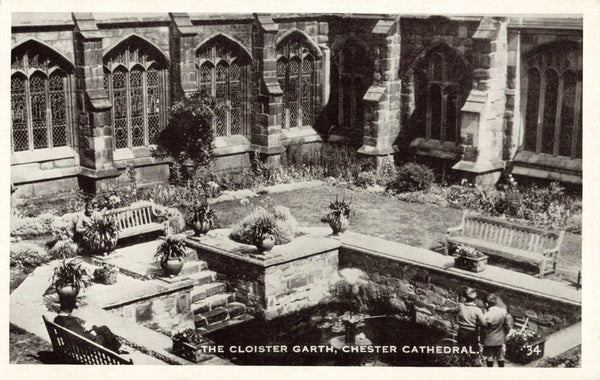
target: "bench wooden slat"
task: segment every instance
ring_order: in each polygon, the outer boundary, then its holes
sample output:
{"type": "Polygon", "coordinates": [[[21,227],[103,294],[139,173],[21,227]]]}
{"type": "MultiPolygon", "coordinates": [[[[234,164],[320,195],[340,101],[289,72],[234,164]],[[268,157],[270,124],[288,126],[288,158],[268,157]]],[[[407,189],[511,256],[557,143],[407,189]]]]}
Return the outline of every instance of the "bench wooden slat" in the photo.
{"type": "Polygon", "coordinates": [[[132,359],[127,359],[112,351],[92,341],[46,319],[46,317],[42,316],[43,320],[48,332],[55,352],[62,354],[77,362],[84,364],[133,364],[132,359]]]}
{"type": "Polygon", "coordinates": [[[119,239],[140,235],[148,233],[164,231],[165,227],[162,223],[157,222],[152,205],[137,205],[109,210],[104,213],[105,217],[115,219],[120,229],[119,239]]]}
{"type": "Polygon", "coordinates": [[[508,221],[465,212],[462,219],[461,226],[449,229],[446,241],[445,252],[449,252],[449,244],[463,244],[475,247],[489,254],[500,256],[517,261],[523,261],[540,266],[539,267],[541,277],[548,271],[555,271],[564,233],[564,230],[558,233],[532,227],[521,225],[508,221]],[[450,236],[451,232],[457,236],[450,236]]]}

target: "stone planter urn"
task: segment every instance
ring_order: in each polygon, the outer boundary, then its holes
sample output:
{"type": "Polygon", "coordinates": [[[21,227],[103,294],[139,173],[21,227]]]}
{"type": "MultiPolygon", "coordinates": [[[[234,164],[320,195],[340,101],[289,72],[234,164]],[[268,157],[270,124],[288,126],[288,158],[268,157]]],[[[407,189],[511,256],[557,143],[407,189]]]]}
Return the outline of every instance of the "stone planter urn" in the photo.
{"type": "Polygon", "coordinates": [[[349,223],[348,218],[347,219],[344,215],[340,215],[338,216],[334,216],[329,219],[329,224],[332,229],[333,233],[333,235],[337,235],[346,231],[347,228],[349,223]]]}
{"type": "Polygon", "coordinates": [[[205,234],[211,229],[212,225],[213,224],[209,221],[201,221],[199,220],[194,223],[193,224],[193,228],[195,232],[196,235],[201,235],[205,234]]]}
{"type": "Polygon", "coordinates": [[[263,238],[260,242],[256,244],[258,251],[262,253],[270,251],[274,246],[275,241],[273,237],[265,237],[267,238],[263,238]]]}
{"type": "Polygon", "coordinates": [[[71,285],[60,287],[56,287],[56,291],[58,295],[60,304],[63,305],[75,305],[77,296],[78,296],[80,290],[78,286],[71,285]]]}
{"type": "Polygon", "coordinates": [[[171,258],[167,260],[161,265],[161,266],[163,270],[167,276],[177,276],[181,271],[184,265],[184,260],[181,258],[171,258]]]}

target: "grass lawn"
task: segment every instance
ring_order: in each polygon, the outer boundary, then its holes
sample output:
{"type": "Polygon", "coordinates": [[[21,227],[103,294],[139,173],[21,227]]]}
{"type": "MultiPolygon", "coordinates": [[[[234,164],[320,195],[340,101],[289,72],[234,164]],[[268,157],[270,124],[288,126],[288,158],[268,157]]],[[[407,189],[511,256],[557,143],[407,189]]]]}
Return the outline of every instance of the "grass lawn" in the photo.
{"type": "MultiPolygon", "coordinates": [[[[264,195],[249,199],[249,203],[245,205],[238,201],[229,201],[215,204],[219,227],[229,227],[248,213],[254,206],[271,204],[289,207],[293,215],[302,226],[322,226],[320,219],[327,213],[329,202],[338,194],[351,200],[356,214],[351,220],[349,229],[356,232],[367,234],[402,243],[438,251],[443,244],[446,229],[460,224],[462,210],[434,205],[407,202],[382,194],[376,194],[365,191],[344,189],[327,185],[274,194],[264,195]]],[[[581,235],[566,233],[558,266],[558,274],[547,276],[550,278],[574,282],[581,267],[581,235]]],[[[515,263],[492,260],[491,264],[536,274],[536,267],[522,267],[515,263]]]]}

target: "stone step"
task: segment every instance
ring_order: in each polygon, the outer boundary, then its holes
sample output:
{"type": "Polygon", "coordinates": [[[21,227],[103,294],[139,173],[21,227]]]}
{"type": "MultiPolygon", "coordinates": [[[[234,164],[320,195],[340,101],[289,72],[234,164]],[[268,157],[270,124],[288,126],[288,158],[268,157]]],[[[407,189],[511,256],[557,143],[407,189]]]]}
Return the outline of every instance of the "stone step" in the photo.
{"type": "Polygon", "coordinates": [[[194,281],[194,285],[203,285],[211,283],[215,281],[217,277],[217,273],[213,271],[209,270],[204,270],[188,275],[188,277],[194,281]]]}
{"type": "Polygon", "coordinates": [[[234,318],[244,314],[247,312],[247,308],[245,304],[238,302],[233,301],[227,304],[228,305],[223,306],[224,309],[228,311],[229,315],[230,318],[234,318]]]}
{"type": "Polygon", "coordinates": [[[181,273],[182,275],[186,275],[188,276],[208,269],[208,266],[206,262],[202,261],[192,260],[194,261],[186,261],[182,269],[181,273]]]}
{"type": "Polygon", "coordinates": [[[213,282],[211,283],[202,285],[198,285],[194,286],[190,294],[192,304],[193,303],[207,298],[216,294],[226,292],[227,288],[225,283],[219,282],[213,282]]]}
{"type": "Polygon", "coordinates": [[[198,315],[194,317],[195,327],[205,327],[211,324],[217,323],[229,319],[229,313],[225,308],[221,307],[217,307],[212,310],[198,315]]]}
{"type": "Polygon", "coordinates": [[[233,293],[219,293],[221,294],[216,294],[199,301],[194,302],[191,304],[191,308],[194,314],[204,313],[212,310],[217,307],[224,306],[235,300],[233,293]]]}
{"type": "Polygon", "coordinates": [[[205,325],[203,326],[196,326],[198,330],[197,331],[201,334],[205,334],[213,332],[227,327],[233,326],[250,321],[254,319],[254,317],[248,314],[243,314],[236,317],[224,320],[223,321],[205,325]]]}

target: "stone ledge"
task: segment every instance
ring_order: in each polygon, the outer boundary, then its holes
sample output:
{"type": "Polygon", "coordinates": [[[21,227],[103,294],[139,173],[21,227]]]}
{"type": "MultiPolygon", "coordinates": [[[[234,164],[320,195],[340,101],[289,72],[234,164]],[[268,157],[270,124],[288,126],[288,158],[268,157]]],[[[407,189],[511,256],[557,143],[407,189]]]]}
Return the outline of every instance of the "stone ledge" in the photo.
{"type": "Polygon", "coordinates": [[[65,147],[29,151],[15,152],[11,153],[11,166],[38,162],[42,162],[70,158],[77,158],[78,154],[71,146],[67,146],[65,147]]]}
{"type": "Polygon", "coordinates": [[[77,165],[72,167],[49,169],[45,170],[28,168],[23,172],[20,171],[18,167],[11,167],[11,180],[16,185],[27,183],[49,180],[54,180],[62,178],[78,176],[81,172],[81,168],[77,165]]]}
{"type": "Polygon", "coordinates": [[[307,127],[284,129],[281,130],[282,138],[282,144],[287,145],[304,143],[313,142],[321,142],[322,140],[321,136],[316,132],[312,126],[305,126],[307,127]]]}
{"type": "Polygon", "coordinates": [[[452,160],[459,160],[463,151],[460,146],[453,142],[448,141],[442,142],[440,140],[432,139],[428,139],[420,137],[415,139],[411,142],[410,147],[415,150],[415,154],[423,156],[434,157],[452,160]]]}
{"type": "Polygon", "coordinates": [[[254,246],[236,242],[229,238],[230,229],[220,229],[211,231],[205,236],[198,238],[188,238],[185,240],[187,245],[193,248],[203,250],[209,250],[216,253],[261,267],[266,268],[298,260],[323,253],[329,251],[338,249],[340,245],[339,241],[333,239],[329,239],[330,231],[325,234],[313,232],[297,237],[289,243],[275,246],[272,250],[265,254],[257,254],[257,250],[254,246]]]}
{"type": "Polygon", "coordinates": [[[222,136],[216,137],[213,146],[213,152],[215,156],[222,156],[240,153],[244,153],[250,151],[251,145],[250,141],[245,137],[241,135],[234,135],[230,136],[222,136]]]}
{"type": "Polygon", "coordinates": [[[491,161],[477,162],[467,161],[461,160],[452,167],[453,170],[457,170],[467,172],[481,174],[499,171],[504,169],[504,161],[491,161]]]}

